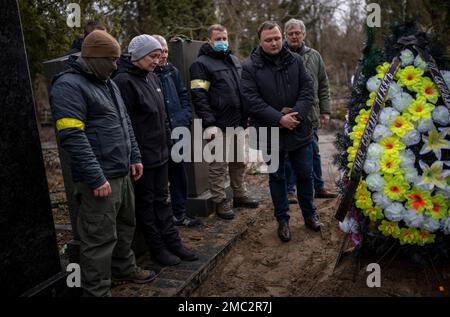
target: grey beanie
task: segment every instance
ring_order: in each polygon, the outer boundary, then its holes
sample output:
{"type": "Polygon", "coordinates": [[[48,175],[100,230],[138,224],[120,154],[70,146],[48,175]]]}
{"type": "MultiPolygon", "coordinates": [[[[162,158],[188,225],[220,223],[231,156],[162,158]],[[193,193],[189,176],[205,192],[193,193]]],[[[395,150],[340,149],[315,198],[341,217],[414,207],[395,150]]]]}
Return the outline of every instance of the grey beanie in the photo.
{"type": "Polygon", "coordinates": [[[138,36],[137,36],[132,39],[128,46],[128,51],[131,55],[131,61],[133,62],[138,60],[142,58],[155,50],[162,50],[161,44],[153,37],[147,34],[143,34],[138,36]]]}

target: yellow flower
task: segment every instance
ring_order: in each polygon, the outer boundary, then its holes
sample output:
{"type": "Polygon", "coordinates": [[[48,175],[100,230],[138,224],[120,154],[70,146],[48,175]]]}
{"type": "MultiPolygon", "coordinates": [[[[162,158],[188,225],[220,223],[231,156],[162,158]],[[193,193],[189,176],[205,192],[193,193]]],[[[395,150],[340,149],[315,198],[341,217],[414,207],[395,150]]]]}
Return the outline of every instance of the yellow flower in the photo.
{"type": "Polygon", "coordinates": [[[411,114],[411,120],[416,121],[423,119],[431,119],[431,112],[434,110],[435,106],[426,102],[426,98],[422,96],[419,96],[416,100],[411,103],[406,110],[407,112],[411,114]]]}
{"type": "Polygon", "coordinates": [[[373,106],[375,98],[377,94],[377,92],[371,92],[369,96],[369,100],[366,101],[366,105],[371,108],[373,106]]]}
{"type": "Polygon", "coordinates": [[[390,154],[385,152],[380,161],[380,165],[381,173],[386,174],[397,174],[401,172],[400,167],[400,160],[399,156],[394,154],[390,154]]]}
{"type": "Polygon", "coordinates": [[[411,65],[404,68],[405,69],[400,69],[397,73],[399,80],[398,79],[398,84],[403,87],[406,86],[409,90],[414,90],[414,86],[418,84],[421,81],[424,71],[411,65]]]}
{"type": "Polygon", "coordinates": [[[383,79],[390,66],[390,64],[386,62],[382,64],[384,65],[380,65],[376,67],[376,71],[377,73],[376,77],[380,79],[383,79]]]}
{"type": "Polygon", "coordinates": [[[408,131],[412,130],[414,127],[410,122],[406,120],[406,118],[399,114],[390,126],[390,130],[396,135],[400,137],[404,137],[408,131]]]}
{"type": "Polygon", "coordinates": [[[395,201],[400,201],[400,202],[405,200],[405,195],[408,191],[409,189],[409,185],[405,182],[404,181],[402,177],[388,177],[386,183],[384,187],[384,193],[390,200],[395,201]]]}
{"type": "Polygon", "coordinates": [[[355,118],[355,122],[358,124],[360,124],[366,126],[369,120],[369,118],[371,111],[370,109],[361,109],[358,116],[355,118]]]}
{"type": "Polygon", "coordinates": [[[396,154],[400,151],[405,149],[406,148],[405,144],[400,141],[398,137],[392,136],[394,137],[390,137],[382,139],[379,143],[382,147],[384,149],[384,153],[389,155],[396,154]]]}
{"type": "Polygon", "coordinates": [[[423,246],[426,244],[434,243],[436,235],[423,230],[418,230],[417,233],[417,244],[421,246],[423,246]]]}
{"type": "Polygon", "coordinates": [[[428,215],[435,220],[439,220],[445,217],[447,213],[447,204],[443,196],[439,194],[432,197],[431,196],[432,207],[424,212],[426,213],[424,214],[428,215]]]}
{"type": "Polygon", "coordinates": [[[365,125],[361,124],[358,124],[354,126],[351,133],[349,135],[351,140],[361,140],[363,134],[365,129],[365,125]]]}
{"type": "Polygon", "coordinates": [[[407,208],[412,209],[421,214],[422,213],[426,210],[432,208],[433,206],[429,192],[423,191],[423,192],[414,187],[410,192],[406,194],[406,199],[408,200],[405,204],[407,208]]]}
{"type": "Polygon", "coordinates": [[[382,223],[378,227],[382,234],[386,236],[392,236],[395,238],[397,238],[400,234],[400,229],[397,222],[393,222],[385,220],[382,220],[382,223]]]}
{"type": "Polygon", "coordinates": [[[417,92],[419,96],[423,96],[424,97],[430,102],[434,105],[436,103],[440,94],[434,82],[428,77],[424,77],[416,87],[416,92],[417,92]]]}
{"type": "Polygon", "coordinates": [[[355,204],[357,208],[359,208],[363,210],[372,207],[373,203],[370,192],[368,190],[364,181],[360,181],[360,182],[356,191],[355,196],[355,204]]]}
{"type": "Polygon", "coordinates": [[[357,147],[349,147],[347,150],[348,156],[347,158],[348,162],[353,162],[355,160],[357,152],[357,147]]]}
{"type": "Polygon", "coordinates": [[[401,245],[408,244],[415,244],[417,243],[418,233],[416,228],[402,228],[400,231],[399,239],[401,245]]]}
{"type": "Polygon", "coordinates": [[[365,209],[363,209],[363,214],[368,217],[369,217],[372,222],[375,222],[380,219],[383,219],[384,217],[382,210],[378,207],[372,207],[374,206],[370,207],[365,209]]]}

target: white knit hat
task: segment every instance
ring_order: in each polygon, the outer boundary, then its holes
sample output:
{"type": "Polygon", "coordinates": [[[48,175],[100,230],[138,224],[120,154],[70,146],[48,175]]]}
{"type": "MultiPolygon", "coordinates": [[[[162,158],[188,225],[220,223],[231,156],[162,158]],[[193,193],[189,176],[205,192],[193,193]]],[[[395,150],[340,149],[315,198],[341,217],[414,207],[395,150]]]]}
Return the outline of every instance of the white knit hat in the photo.
{"type": "Polygon", "coordinates": [[[162,50],[161,44],[153,37],[147,34],[143,34],[138,36],[137,36],[132,39],[128,46],[128,51],[131,55],[131,61],[136,61],[142,58],[148,54],[156,50],[162,50]]]}

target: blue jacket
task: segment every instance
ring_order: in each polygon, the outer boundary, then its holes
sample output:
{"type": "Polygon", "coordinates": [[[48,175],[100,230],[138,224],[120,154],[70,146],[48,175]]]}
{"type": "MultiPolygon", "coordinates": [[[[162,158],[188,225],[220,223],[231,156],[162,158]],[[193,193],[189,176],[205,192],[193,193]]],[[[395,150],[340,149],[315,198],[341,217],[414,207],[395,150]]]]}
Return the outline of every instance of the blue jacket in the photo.
{"type": "Polygon", "coordinates": [[[180,76],[179,70],[170,63],[165,66],[156,68],[155,72],[160,80],[162,86],[166,111],[169,121],[170,128],[173,129],[179,127],[185,127],[190,128],[192,121],[192,111],[186,87],[180,76]]]}

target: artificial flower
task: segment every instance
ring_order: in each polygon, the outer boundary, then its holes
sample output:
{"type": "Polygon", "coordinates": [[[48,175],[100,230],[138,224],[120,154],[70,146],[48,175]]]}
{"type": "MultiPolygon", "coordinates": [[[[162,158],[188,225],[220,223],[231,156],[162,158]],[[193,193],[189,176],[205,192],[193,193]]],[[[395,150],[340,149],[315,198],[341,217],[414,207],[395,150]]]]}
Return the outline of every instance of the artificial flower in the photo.
{"type": "Polygon", "coordinates": [[[419,83],[422,78],[424,71],[418,68],[416,68],[412,66],[407,66],[403,69],[399,69],[397,73],[397,77],[399,78],[398,82],[401,87],[402,87],[406,86],[408,89],[413,90],[413,87],[419,83]]]}
{"type": "Polygon", "coordinates": [[[395,238],[397,238],[400,234],[400,229],[397,222],[393,222],[385,220],[382,220],[381,226],[380,224],[378,227],[378,228],[383,235],[388,236],[392,236],[395,238]]]}
{"type": "Polygon", "coordinates": [[[367,105],[370,109],[374,104],[375,98],[376,98],[377,92],[372,92],[369,94],[369,98],[366,102],[366,107],[367,105]]]}
{"type": "Polygon", "coordinates": [[[429,232],[433,232],[437,231],[440,227],[440,222],[430,217],[425,216],[424,222],[422,223],[421,228],[429,232]]]}
{"type": "Polygon", "coordinates": [[[396,135],[401,138],[405,136],[407,132],[408,132],[414,129],[414,126],[407,120],[401,115],[398,115],[392,122],[390,126],[390,130],[396,135]]]}
{"type": "Polygon", "coordinates": [[[430,191],[434,189],[435,186],[440,188],[445,189],[447,185],[446,182],[445,177],[443,173],[443,161],[436,161],[430,166],[423,161],[419,161],[419,164],[422,170],[422,174],[418,185],[424,185],[425,188],[430,191]]]}
{"type": "Polygon", "coordinates": [[[403,216],[403,220],[408,227],[412,227],[417,228],[421,226],[424,220],[425,219],[423,215],[418,213],[414,210],[406,210],[403,216]]]}
{"type": "Polygon", "coordinates": [[[397,96],[403,92],[403,89],[394,81],[393,80],[390,84],[388,92],[388,97],[389,99],[393,98],[397,96]]]}
{"type": "Polygon", "coordinates": [[[392,201],[404,201],[405,199],[405,195],[409,189],[409,184],[405,183],[403,179],[399,177],[395,177],[391,178],[388,178],[387,181],[384,186],[384,194],[392,201]]]}
{"type": "Polygon", "coordinates": [[[383,219],[384,217],[382,210],[378,207],[372,207],[374,206],[370,207],[365,209],[363,209],[363,214],[368,217],[369,217],[372,222],[375,222],[380,219],[383,219]]]}
{"type": "Polygon", "coordinates": [[[417,242],[417,234],[418,230],[415,228],[402,228],[400,231],[399,238],[398,236],[401,245],[408,244],[416,244],[417,242]]]}
{"type": "Polygon", "coordinates": [[[411,95],[404,91],[392,97],[391,101],[392,105],[397,111],[402,112],[412,103],[414,99],[411,95]]]}
{"type": "Polygon", "coordinates": [[[379,159],[366,159],[366,160],[363,167],[364,171],[368,174],[375,173],[379,172],[380,168],[380,163],[379,159]]]}
{"type": "Polygon", "coordinates": [[[426,211],[425,214],[429,216],[435,220],[439,220],[442,219],[447,216],[447,210],[448,206],[443,196],[441,195],[435,195],[431,197],[432,204],[432,208],[426,211]]]}
{"type": "Polygon", "coordinates": [[[418,230],[417,233],[417,244],[421,246],[425,246],[423,245],[434,243],[436,235],[423,230],[418,230]]]}
{"type": "Polygon", "coordinates": [[[402,65],[404,67],[409,65],[413,63],[414,61],[414,55],[412,51],[408,49],[403,49],[400,54],[400,58],[402,62],[401,66],[402,65]]]}
{"type": "Polygon", "coordinates": [[[388,197],[383,194],[383,192],[374,192],[372,196],[373,202],[374,202],[376,206],[378,206],[383,209],[387,208],[392,202],[388,197]]]}
{"type": "Polygon", "coordinates": [[[367,153],[367,159],[380,159],[382,156],[384,152],[384,150],[382,146],[377,143],[371,143],[368,148],[367,153]]]}
{"type": "Polygon", "coordinates": [[[448,88],[450,89],[450,71],[445,70],[441,70],[441,74],[443,78],[446,83],[448,88]]]}
{"type": "Polygon", "coordinates": [[[391,107],[384,107],[380,113],[379,118],[379,122],[384,125],[386,126],[390,126],[395,119],[400,113],[398,111],[391,107]]]}
{"type": "Polygon", "coordinates": [[[347,148],[347,150],[348,155],[347,159],[349,162],[353,162],[355,160],[357,152],[357,147],[351,147],[347,148]]]}
{"type": "Polygon", "coordinates": [[[366,178],[366,184],[368,189],[374,192],[383,191],[386,183],[385,179],[378,173],[370,173],[366,178]]]}
{"type": "Polygon", "coordinates": [[[426,72],[428,67],[427,64],[422,58],[420,55],[417,55],[414,61],[414,66],[426,72]]]}
{"type": "Polygon", "coordinates": [[[416,121],[418,121],[422,119],[431,119],[431,112],[435,109],[434,105],[431,104],[426,102],[426,98],[422,96],[420,96],[410,104],[406,110],[407,111],[411,114],[411,120],[416,121]]]}
{"type": "Polygon", "coordinates": [[[361,109],[358,116],[355,118],[355,122],[359,125],[363,125],[366,126],[369,120],[369,118],[371,111],[370,109],[361,109]]]}
{"type": "Polygon", "coordinates": [[[423,213],[426,209],[430,209],[432,207],[431,196],[430,198],[430,193],[425,191],[421,191],[415,187],[405,195],[407,200],[406,204],[405,204],[407,208],[412,209],[419,213],[423,213]]]}
{"type": "Polygon", "coordinates": [[[429,119],[423,119],[418,121],[417,124],[417,130],[422,133],[428,132],[434,125],[432,120],[431,118],[429,119]]]}
{"type": "Polygon", "coordinates": [[[399,221],[403,219],[403,215],[406,210],[405,209],[402,203],[393,203],[384,210],[384,215],[388,220],[393,221],[399,221]]]}
{"type": "Polygon", "coordinates": [[[383,174],[398,174],[400,171],[400,160],[399,156],[394,154],[390,154],[386,152],[383,156],[380,161],[380,169],[383,174]]]}
{"type": "Polygon", "coordinates": [[[363,134],[365,129],[365,125],[361,124],[358,124],[354,126],[351,133],[350,134],[350,139],[353,140],[361,140],[363,134]]]}
{"type": "Polygon", "coordinates": [[[443,227],[443,231],[445,235],[450,235],[450,217],[446,218],[446,219],[442,221],[443,227]]]}
{"type": "Polygon", "coordinates": [[[349,232],[357,233],[358,231],[359,226],[357,222],[354,218],[350,217],[347,215],[344,219],[344,221],[343,222],[339,222],[339,226],[342,231],[346,233],[351,233],[349,232]]]}
{"type": "Polygon", "coordinates": [[[400,165],[403,170],[404,168],[414,166],[416,159],[415,153],[410,150],[411,149],[407,149],[399,152],[399,156],[401,161],[400,165]]]}
{"type": "Polygon", "coordinates": [[[450,116],[448,108],[444,106],[437,106],[433,112],[432,115],[433,121],[441,125],[448,125],[450,120],[450,116]]]}
{"type": "Polygon", "coordinates": [[[399,140],[399,138],[393,136],[381,140],[379,143],[382,148],[383,148],[384,154],[384,155],[389,154],[389,155],[399,153],[399,151],[403,150],[407,147],[399,140]]]}
{"type": "Polygon", "coordinates": [[[428,77],[424,77],[416,87],[415,91],[416,91],[419,96],[422,96],[426,98],[430,103],[435,104],[437,101],[440,95],[439,91],[435,83],[428,77]]]}
{"type": "Polygon", "coordinates": [[[424,144],[419,153],[422,155],[433,151],[436,156],[438,160],[441,160],[441,149],[450,149],[450,141],[445,139],[447,132],[444,131],[439,134],[434,126],[429,130],[429,136],[423,135],[424,144]]]}
{"type": "Polygon", "coordinates": [[[381,80],[375,76],[373,76],[367,80],[366,87],[369,92],[377,92],[381,83],[381,80]]]}
{"type": "Polygon", "coordinates": [[[375,127],[372,138],[375,142],[379,142],[382,139],[392,136],[392,133],[389,128],[381,124],[379,124],[375,127]]]}
{"type": "Polygon", "coordinates": [[[418,172],[414,166],[413,165],[411,166],[407,166],[403,168],[402,169],[404,176],[404,180],[409,183],[416,183],[420,180],[418,172]]]}
{"type": "Polygon", "coordinates": [[[357,192],[355,195],[355,206],[358,208],[363,210],[369,208],[373,205],[373,202],[371,198],[370,197],[370,193],[368,192],[357,192]]]}
{"type": "Polygon", "coordinates": [[[376,67],[376,71],[377,73],[376,77],[380,79],[383,79],[390,66],[390,64],[386,62],[382,64],[384,65],[380,65],[376,67]]]}
{"type": "Polygon", "coordinates": [[[421,135],[419,131],[415,129],[411,129],[413,130],[409,130],[401,139],[401,142],[405,144],[406,146],[410,146],[418,144],[421,140],[421,135]]]}

